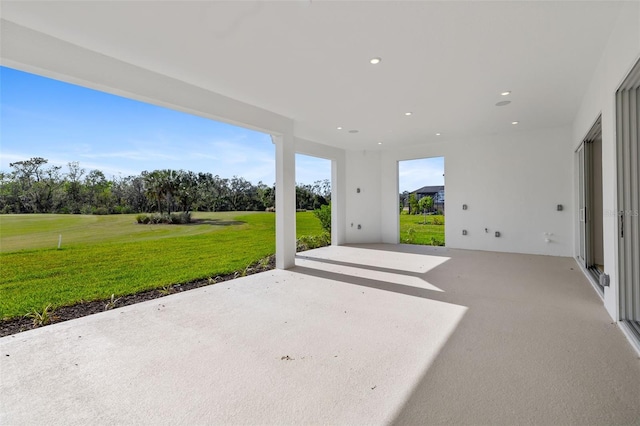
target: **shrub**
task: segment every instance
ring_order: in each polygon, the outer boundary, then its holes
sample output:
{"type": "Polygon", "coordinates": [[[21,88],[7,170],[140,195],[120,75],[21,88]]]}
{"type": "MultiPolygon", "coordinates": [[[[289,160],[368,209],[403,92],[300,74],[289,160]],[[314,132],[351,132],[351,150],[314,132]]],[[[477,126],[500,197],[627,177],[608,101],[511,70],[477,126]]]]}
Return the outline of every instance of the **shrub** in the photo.
{"type": "Polygon", "coordinates": [[[40,311],[34,308],[25,315],[25,318],[29,318],[32,320],[32,324],[34,328],[42,326],[49,324],[52,320],[56,318],[53,314],[52,305],[48,304],[40,311]]]}
{"type": "Polygon", "coordinates": [[[331,234],[331,204],[326,205],[322,205],[320,208],[313,211],[314,215],[320,220],[322,228],[328,233],[331,234]]]}
{"type": "MultiPolygon", "coordinates": [[[[161,295],[165,296],[170,294],[174,292],[174,288],[171,286],[163,286],[162,288],[157,290],[161,295]]],[[[211,278],[208,279],[211,280],[211,278]]],[[[210,283],[211,285],[211,282],[210,283]]]]}
{"type": "Polygon", "coordinates": [[[436,225],[443,225],[443,220],[439,217],[434,217],[433,220],[433,224],[436,225]]]}
{"type": "Polygon", "coordinates": [[[117,214],[129,214],[133,212],[131,208],[128,206],[119,206],[121,205],[114,207],[114,213],[117,214]]]}
{"type": "Polygon", "coordinates": [[[115,308],[120,298],[115,298],[115,296],[116,295],[112,294],[110,300],[107,301],[104,308],[105,311],[110,310],[115,308]]]}
{"type": "Polygon", "coordinates": [[[308,236],[302,236],[296,240],[296,251],[299,252],[327,246],[331,244],[331,238],[329,233],[324,233],[320,235],[308,236]]]}
{"type": "Polygon", "coordinates": [[[150,216],[147,214],[140,214],[136,215],[136,222],[139,224],[146,224],[150,223],[150,216]]]}
{"type": "Polygon", "coordinates": [[[180,213],[173,213],[169,215],[165,213],[163,214],[158,213],[148,214],[138,214],[136,217],[136,222],[139,224],[186,224],[191,223],[191,212],[182,212],[180,213]]]}
{"type": "Polygon", "coordinates": [[[191,213],[189,212],[182,212],[180,213],[172,213],[169,218],[169,222],[172,224],[187,224],[191,222],[191,213]]]}
{"type": "Polygon", "coordinates": [[[160,213],[155,213],[151,215],[150,216],[150,223],[155,224],[159,224],[164,223],[164,215],[160,213]]]}
{"type": "Polygon", "coordinates": [[[409,228],[407,231],[407,237],[404,242],[408,244],[413,244],[416,232],[417,231],[413,228],[409,228]]]}
{"type": "Polygon", "coordinates": [[[443,246],[445,245],[444,242],[439,240],[434,237],[431,237],[431,240],[429,245],[434,246],[443,246]]]}
{"type": "Polygon", "coordinates": [[[99,208],[95,208],[92,213],[95,215],[108,215],[109,213],[108,209],[104,207],[97,207],[99,208]]]}

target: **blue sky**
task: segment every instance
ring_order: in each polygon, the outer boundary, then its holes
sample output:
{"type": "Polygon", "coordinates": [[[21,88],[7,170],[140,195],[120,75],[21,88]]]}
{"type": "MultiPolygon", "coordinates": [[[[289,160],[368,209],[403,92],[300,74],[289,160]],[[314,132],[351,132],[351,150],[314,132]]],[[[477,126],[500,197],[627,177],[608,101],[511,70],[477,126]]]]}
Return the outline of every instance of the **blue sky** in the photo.
{"type": "MultiPolygon", "coordinates": [[[[63,166],[63,172],[69,162],[76,161],[86,170],[99,169],[109,177],[137,175],[144,170],[165,169],[182,169],[197,172],[207,172],[224,177],[241,176],[255,184],[261,181],[267,184],[275,183],[275,151],[269,135],[172,110],[112,95],[0,66],[0,170],[10,171],[9,163],[41,156],[49,160],[49,164],[63,166]]],[[[438,185],[430,179],[443,172],[431,170],[439,165],[411,162],[400,162],[400,188],[411,190],[427,185],[438,185]]],[[[296,160],[296,182],[311,184],[317,180],[330,179],[330,164],[328,160],[298,155],[296,160]]]]}
{"type": "Polygon", "coordinates": [[[400,161],[398,169],[399,171],[399,192],[407,191],[411,192],[425,186],[429,186],[444,185],[444,157],[436,157],[430,158],[400,161]]]}

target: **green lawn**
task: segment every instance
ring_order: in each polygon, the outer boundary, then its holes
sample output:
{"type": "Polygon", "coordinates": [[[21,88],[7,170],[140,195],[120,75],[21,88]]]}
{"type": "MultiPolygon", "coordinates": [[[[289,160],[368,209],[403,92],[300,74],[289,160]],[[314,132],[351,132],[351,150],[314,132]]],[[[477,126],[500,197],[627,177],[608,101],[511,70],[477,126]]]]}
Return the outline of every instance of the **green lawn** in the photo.
{"type": "MultiPolygon", "coordinates": [[[[275,217],[274,213],[250,212],[226,212],[222,213],[194,213],[193,218],[202,222],[186,225],[140,225],[135,223],[135,215],[88,216],[84,215],[0,215],[0,318],[5,319],[23,315],[32,308],[42,309],[48,303],[58,306],[70,305],[82,301],[105,299],[113,294],[119,296],[166,285],[219,275],[242,269],[248,265],[275,252],[275,217]],[[57,249],[59,235],[63,235],[61,249],[57,249]]],[[[311,212],[297,213],[298,236],[322,233],[320,223],[311,212]]]]}
{"type": "Polygon", "coordinates": [[[424,245],[444,245],[445,241],[444,224],[444,216],[440,215],[422,216],[424,215],[406,215],[400,214],[400,243],[424,245]],[[435,224],[435,222],[440,224],[435,224]]]}

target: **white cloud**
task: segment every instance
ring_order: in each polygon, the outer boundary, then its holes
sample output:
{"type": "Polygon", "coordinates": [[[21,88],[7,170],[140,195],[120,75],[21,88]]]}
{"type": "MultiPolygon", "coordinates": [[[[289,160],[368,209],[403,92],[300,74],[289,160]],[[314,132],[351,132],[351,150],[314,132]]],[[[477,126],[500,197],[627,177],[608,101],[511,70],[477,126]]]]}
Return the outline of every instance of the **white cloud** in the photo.
{"type": "MultiPolygon", "coordinates": [[[[68,160],[53,156],[49,156],[44,154],[24,154],[8,152],[3,152],[0,161],[0,170],[7,171],[11,170],[10,163],[27,160],[34,157],[40,156],[48,160],[47,165],[54,166],[58,166],[62,167],[62,172],[66,174],[68,163],[75,160],[68,160]]],[[[136,175],[140,173],[140,171],[121,167],[103,162],[85,162],[79,161],[80,167],[85,169],[87,172],[91,170],[101,170],[107,177],[136,175]]]]}
{"type": "Polygon", "coordinates": [[[441,156],[440,158],[433,158],[402,161],[399,164],[399,192],[408,191],[413,191],[424,186],[437,185],[444,185],[444,161],[441,156]]]}
{"type": "Polygon", "coordinates": [[[331,179],[331,161],[326,159],[325,159],[298,154],[296,156],[296,174],[295,178],[297,183],[302,184],[312,184],[319,180],[331,179]]]}
{"type": "MultiPolygon", "coordinates": [[[[63,166],[64,173],[69,162],[76,161],[87,171],[95,169],[103,171],[107,177],[138,175],[144,170],[167,169],[179,169],[210,173],[226,178],[237,176],[242,177],[256,184],[260,181],[268,185],[275,183],[275,147],[268,137],[249,135],[240,130],[236,133],[232,132],[224,137],[171,135],[159,132],[148,138],[138,136],[119,140],[116,136],[113,143],[103,141],[92,143],[67,141],[63,143],[50,143],[29,154],[23,154],[17,151],[2,152],[0,164],[0,168],[5,171],[10,170],[9,163],[28,159],[35,156],[40,156],[49,160],[49,164],[63,166]]],[[[296,159],[296,182],[308,184],[331,177],[331,161],[300,155],[296,159]]]]}
{"type": "Polygon", "coordinates": [[[79,157],[93,159],[106,159],[110,158],[117,159],[121,159],[133,161],[148,161],[158,159],[163,160],[170,159],[174,159],[175,157],[171,155],[149,150],[131,150],[127,151],[94,153],[79,154],[79,157]]]}

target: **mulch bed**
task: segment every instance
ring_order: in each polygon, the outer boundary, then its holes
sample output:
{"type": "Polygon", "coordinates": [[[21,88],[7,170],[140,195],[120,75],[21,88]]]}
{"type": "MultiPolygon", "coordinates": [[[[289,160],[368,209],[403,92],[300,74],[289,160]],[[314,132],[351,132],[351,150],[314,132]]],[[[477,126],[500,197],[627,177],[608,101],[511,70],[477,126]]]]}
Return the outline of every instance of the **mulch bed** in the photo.
{"type": "MultiPolygon", "coordinates": [[[[270,256],[267,260],[253,264],[244,270],[210,279],[205,279],[171,285],[158,289],[148,290],[137,293],[116,298],[115,303],[111,304],[111,298],[107,299],[88,302],[81,302],[74,305],[56,308],[53,312],[53,317],[50,324],[57,323],[101,312],[108,310],[162,297],[180,292],[231,280],[239,277],[275,269],[275,256],[270,256]]],[[[0,320],[0,337],[7,336],[35,328],[32,319],[23,317],[6,320],[0,320]]]]}

